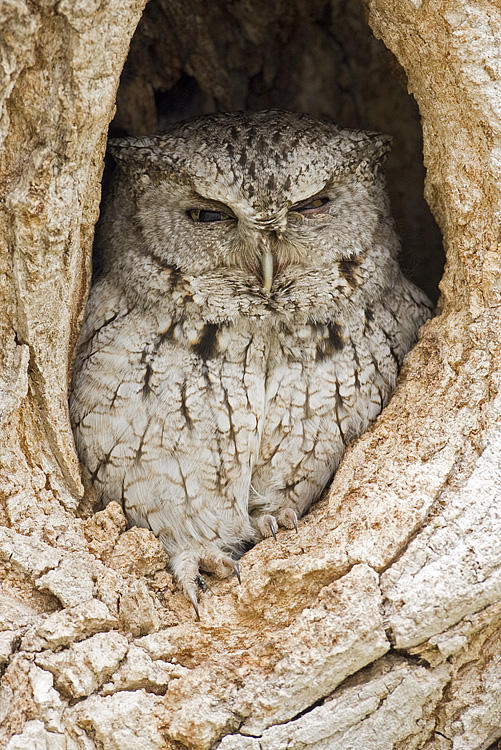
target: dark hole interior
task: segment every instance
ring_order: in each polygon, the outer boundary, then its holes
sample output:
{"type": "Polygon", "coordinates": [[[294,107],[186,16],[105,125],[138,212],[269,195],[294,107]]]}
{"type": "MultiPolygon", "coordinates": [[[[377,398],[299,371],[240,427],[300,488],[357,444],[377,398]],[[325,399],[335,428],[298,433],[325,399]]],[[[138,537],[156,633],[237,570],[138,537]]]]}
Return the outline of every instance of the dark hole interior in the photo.
{"type": "Polygon", "coordinates": [[[110,128],[110,135],[143,135],[160,131],[172,122],[215,111],[279,108],[310,113],[314,116],[332,119],[344,127],[372,129],[391,134],[394,140],[386,171],[393,212],[402,242],[401,265],[407,276],[425,290],[435,302],[444,261],[440,232],[423,197],[424,169],[422,155],[422,135],[417,104],[407,92],[405,74],[392,54],[371,33],[360,0],[175,0],[150,0],[133,38],[117,96],[117,112],[110,128]]]}

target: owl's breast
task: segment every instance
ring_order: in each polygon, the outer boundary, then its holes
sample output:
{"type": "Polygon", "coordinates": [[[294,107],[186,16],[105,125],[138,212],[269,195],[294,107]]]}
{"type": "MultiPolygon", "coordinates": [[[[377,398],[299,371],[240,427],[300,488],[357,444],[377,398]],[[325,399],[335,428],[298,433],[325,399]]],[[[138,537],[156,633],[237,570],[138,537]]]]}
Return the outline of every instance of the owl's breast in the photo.
{"type": "Polygon", "coordinates": [[[363,310],[353,313],[349,321],[333,320],[324,324],[309,322],[297,325],[293,329],[283,326],[270,349],[267,362],[264,419],[254,483],[262,494],[266,484],[290,488],[297,483],[305,481],[309,489],[304,493],[315,493],[316,476],[322,487],[336,467],[349,441],[361,433],[383,408],[394,386],[399,363],[395,354],[390,335],[371,316],[369,321],[363,310]]]}
{"type": "Polygon", "coordinates": [[[108,499],[122,500],[137,523],[143,518],[138,510],[153,507],[151,498],[162,498],[167,491],[174,508],[187,508],[194,517],[212,504],[207,498],[220,497],[239,513],[245,510],[252,486],[264,497],[270,491],[294,490],[308,503],[320,491],[339,461],[349,439],[361,433],[382,409],[395,383],[399,363],[416,329],[403,326],[398,315],[384,304],[351,311],[351,317],[331,317],[320,323],[299,310],[292,315],[237,316],[219,322],[186,309],[148,315],[128,308],[120,298],[109,313],[91,297],[89,312],[81,341],[73,385],[71,413],[79,454],[92,480],[108,499]]]}

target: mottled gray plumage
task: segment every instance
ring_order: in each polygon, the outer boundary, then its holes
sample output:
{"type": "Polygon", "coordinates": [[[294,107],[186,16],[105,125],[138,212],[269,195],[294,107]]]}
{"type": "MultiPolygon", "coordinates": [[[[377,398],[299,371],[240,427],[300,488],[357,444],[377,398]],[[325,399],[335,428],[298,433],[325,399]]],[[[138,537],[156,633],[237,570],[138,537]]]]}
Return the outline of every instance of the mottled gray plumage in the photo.
{"type": "Polygon", "coordinates": [[[383,408],[394,386],[399,366],[431,309],[424,294],[401,275],[396,258],[399,249],[380,168],[390,140],[380,134],[343,130],[303,115],[274,111],[212,115],[176,126],[164,135],[114,141],[111,148],[118,165],[98,234],[105,265],[91,291],[74,371],[71,411],[77,447],[87,476],[105,501],[121,501],[131,523],[151,528],[166,546],[174,574],[196,607],[196,580],[200,568],[224,577],[236,570],[231,556],[245,543],[276,532],[280,525],[291,529],[319,495],[339,463],[348,441],[361,433],[383,408]]]}

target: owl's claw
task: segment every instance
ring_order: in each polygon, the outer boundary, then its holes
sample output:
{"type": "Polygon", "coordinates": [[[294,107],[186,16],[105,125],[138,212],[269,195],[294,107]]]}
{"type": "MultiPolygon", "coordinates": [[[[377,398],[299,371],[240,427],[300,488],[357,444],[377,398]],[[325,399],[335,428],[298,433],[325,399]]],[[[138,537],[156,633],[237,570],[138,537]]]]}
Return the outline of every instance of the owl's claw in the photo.
{"type": "Polygon", "coordinates": [[[272,514],[262,514],[264,515],[254,517],[253,520],[255,526],[262,539],[273,536],[276,542],[277,540],[278,522],[272,514]]]}
{"type": "Polygon", "coordinates": [[[272,534],[275,541],[276,542],[277,541],[277,537],[275,527],[276,524],[275,519],[269,519],[268,522],[268,524],[272,534]]]}
{"type": "Polygon", "coordinates": [[[239,566],[237,561],[232,561],[233,567],[233,569],[239,583],[240,585],[241,583],[241,578],[239,566]]]}
{"type": "Polygon", "coordinates": [[[257,515],[253,516],[253,521],[256,528],[262,538],[266,538],[272,535],[277,542],[277,532],[279,527],[290,529],[294,528],[298,534],[298,518],[294,508],[286,507],[279,510],[276,517],[270,514],[257,515]]]}
{"type": "Polygon", "coordinates": [[[200,569],[219,578],[226,578],[234,574],[241,584],[241,577],[238,562],[232,559],[229,555],[214,547],[207,546],[200,554],[194,554],[184,550],[180,550],[170,558],[170,565],[175,578],[180,585],[187,600],[191,602],[195,612],[197,620],[200,620],[200,615],[198,597],[199,589],[204,593],[210,591],[210,587],[200,573],[200,569]]]}
{"type": "Polygon", "coordinates": [[[195,585],[193,585],[184,589],[184,593],[191,602],[195,611],[197,620],[200,620],[200,615],[199,611],[197,595],[195,585]]]}

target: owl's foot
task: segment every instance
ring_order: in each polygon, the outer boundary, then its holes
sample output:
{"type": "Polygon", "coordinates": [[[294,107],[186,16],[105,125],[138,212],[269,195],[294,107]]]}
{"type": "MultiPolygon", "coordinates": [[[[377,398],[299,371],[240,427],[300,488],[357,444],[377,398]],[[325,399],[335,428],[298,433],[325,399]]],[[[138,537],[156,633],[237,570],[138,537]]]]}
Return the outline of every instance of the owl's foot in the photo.
{"type": "Polygon", "coordinates": [[[170,565],[177,580],[181,586],[185,596],[191,603],[195,611],[197,619],[200,619],[198,600],[198,590],[207,591],[207,585],[199,574],[199,568],[220,578],[226,578],[233,574],[237,577],[239,583],[241,583],[239,564],[228,555],[216,549],[209,549],[198,556],[184,552],[178,553],[171,558],[170,565]]]}
{"type": "Polygon", "coordinates": [[[218,578],[223,579],[235,573],[240,583],[240,575],[238,563],[225,553],[218,551],[211,550],[199,558],[198,564],[200,568],[205,571],[213,574],[218,578]]]}
{"type": "Polygon", "coordinates": [[[298,518],[296,512],[291,508],[287,507],[280,509],[276,516],[269,514],[264,514],[253,518],[254,524],[258,532],[263,539],[272,536],[277,539],[276,535],[279,527],[290,529],[294,528],[298,532],[297,522],[298,518]]]}
{"type": "Polygon", "coordinates": [[[298,518],[296,513],[293,509],[289,507],[285,507],[280,510],[278,514],[277,518],[279,525],[288,529],[294,528],[297,534],[298,532],[298,518]]]}
{"type": "Polygon", "coordinates": [[[255,516],[253,519],[255,527],[262,538],[266,538],[273,536],[275,540],[277,539],[276,535],[278,530],[278,524],[276,518],[270,514],[264,514],[260,516],[255,516]]]}

